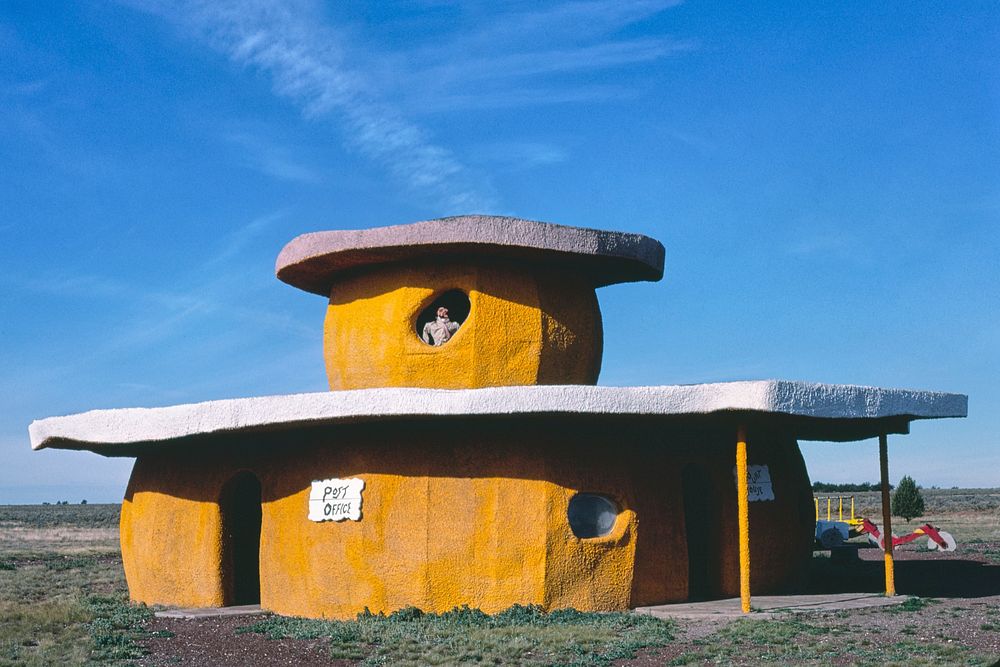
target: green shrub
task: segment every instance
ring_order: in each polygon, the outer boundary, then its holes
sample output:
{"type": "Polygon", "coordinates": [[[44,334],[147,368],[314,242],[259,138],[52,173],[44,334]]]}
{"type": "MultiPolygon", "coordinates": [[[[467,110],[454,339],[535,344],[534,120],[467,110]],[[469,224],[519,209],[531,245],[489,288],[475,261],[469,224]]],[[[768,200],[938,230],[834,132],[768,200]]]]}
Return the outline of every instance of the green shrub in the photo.
{"type": "Polygon", "coordinates": [[[135,641],[146,633],[144,626],[151,620],[153,613],[144,605],[132,605],[123,597],[90,596],[85,603],[86,609],[94,615],[88,626],[93,644],[92,657],[97,660],[125,660],[140,657],[147,652],[135,641]]]}
{"type": "Polygon", "coordinates": [[[260,633],[272,638],[329,638],[331,655],[335,659],[364,660],[366,665],[490,664],[549,665],[608,665],[616,660],[632,658],[641,648],[664,646],[672,640],[672,622],[630,613],[587,613],[569,609],[547,613],[538,606],[516,605],[493,616],[464,605],[443,613],[426,613],[414,607],[403,608],[388,615],[365,610],[352,621],[323,621],[277,617],[269,617],[237,631],[260,633]]]}
{"type": "Polygon", "coordinates": [[[911,596],[901,604],[895,607],[891,607],[891,611],[896,612],[916,612],[930,605],[932,603],[927,599],[922,598],[915,596],[911,596]]]}
{"type": "Polygon", "coordinates": [[[904,476],[892,496],[891,503],[892,515],[902,517],[908,522],[914,518],[923,516],[925,509],[925,503],[920,491],[911,477],[904,476]]]}

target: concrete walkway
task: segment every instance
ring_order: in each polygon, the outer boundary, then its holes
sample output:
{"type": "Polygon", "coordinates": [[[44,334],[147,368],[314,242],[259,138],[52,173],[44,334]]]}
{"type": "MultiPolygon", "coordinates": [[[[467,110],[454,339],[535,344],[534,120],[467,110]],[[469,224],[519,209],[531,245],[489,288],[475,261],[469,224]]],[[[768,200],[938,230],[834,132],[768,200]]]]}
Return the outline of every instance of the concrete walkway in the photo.
{"type": "MultiPolygon", "coordinates": [[[[746,617],[758,619],[775,617],[793,613],[826,612],[888,606],[901,604],[907,600],[907,595],[888,598],[878,594],[860,593],[772,596],[753,596],[752,601],[752,612],[746,616],[742,613],[739,598],[641,607],[634,609],[635,613],[664,618],[733,618],[746,617]]],[[[214,608],[184,608],[161,610],[154,613],[156,617],[191,619],[260,614],[264,613],[259,604],[214,608]]]]}
{"type": "Polygon", "coordinates": [[[661,605],[635,608],[635,613],[665,618],[734,618],[745,617],[757,619],[772,618],[793,613],[827,612],[896,605],[901,604],[907,600],[907,596],[885,597],[879,594],[859,593],[771,596],[753,596],[752,601],[752,613],[743,615],[739,598],[698,602],[661,605]]]}
{"type": "Polygon", "coordinates": [[[238,606],[199,608],[181,608],[156,611],[155,616],[161,618],[170,618],[193,619],[263,614],[264,612],[259,605],[240,605],[238,606]]]}

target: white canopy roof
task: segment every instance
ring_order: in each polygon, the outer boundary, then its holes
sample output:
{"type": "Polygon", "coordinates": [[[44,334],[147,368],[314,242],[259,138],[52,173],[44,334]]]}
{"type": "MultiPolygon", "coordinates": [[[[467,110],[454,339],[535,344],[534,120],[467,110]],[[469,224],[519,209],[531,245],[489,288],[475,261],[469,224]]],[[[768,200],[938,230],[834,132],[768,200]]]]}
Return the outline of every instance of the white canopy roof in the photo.
{"type": "Polygon", "coordinates": [[[220,434],[246,434],[292,430],[297,428],[416,419],[503,418],[561,415],[566,417],[680,421],[715,419],[753,422],[781,428],[796,439],[841,441],[866,439],[884,433],[908,432],[908,422],[919,419],[967,416],[967,397],[962,394],[769,380],[688,385],[637,387],[614,387],[577,385],[496,387],[460,390],[412,388],[383,388],[220,400],[166,407],[99,410],[34,421],[29,428],[32,448],[88,449],[109,456],[132,456],[146,448],[220,434]]]}

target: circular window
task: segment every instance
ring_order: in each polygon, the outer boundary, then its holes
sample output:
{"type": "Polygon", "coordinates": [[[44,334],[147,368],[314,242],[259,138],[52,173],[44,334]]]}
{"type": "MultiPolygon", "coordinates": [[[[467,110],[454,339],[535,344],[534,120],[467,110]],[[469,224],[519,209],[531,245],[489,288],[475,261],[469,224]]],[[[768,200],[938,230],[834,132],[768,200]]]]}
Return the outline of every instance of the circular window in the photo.
{"type": "Polygon", "coordinates": [[[433,346],[441,346],[448,342],[464,323],[468,317],[471,308],[468,296],[459,289],[448,291],[434,298],[430,303],[418,316],[415,323],[416,333],[425,344],[433,346]]]}
{"type": "Polygon", "coordinates": [[[577,538],[588,538],[601,537],[609,534],[612,530],[619,511],[615,502],[606,496],[589,493],[578,493],[570,500],[568,510],[568,520],[573,533],[577,538]]]}

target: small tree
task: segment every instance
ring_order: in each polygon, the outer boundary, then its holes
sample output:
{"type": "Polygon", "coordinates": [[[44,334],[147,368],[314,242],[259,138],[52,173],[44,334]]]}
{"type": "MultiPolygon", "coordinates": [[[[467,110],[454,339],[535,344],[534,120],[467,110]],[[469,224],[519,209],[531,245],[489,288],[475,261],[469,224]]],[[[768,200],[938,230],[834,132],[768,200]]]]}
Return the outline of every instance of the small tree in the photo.
{"type": "Polygon", "coordinates": [[[903,517],[908,523],[912,518],[924,516],[925,504],[920,491],[912,478],[908,476],[904,476],[893,494],[891,501],[891,511],[893,516],[903,517]]]}

